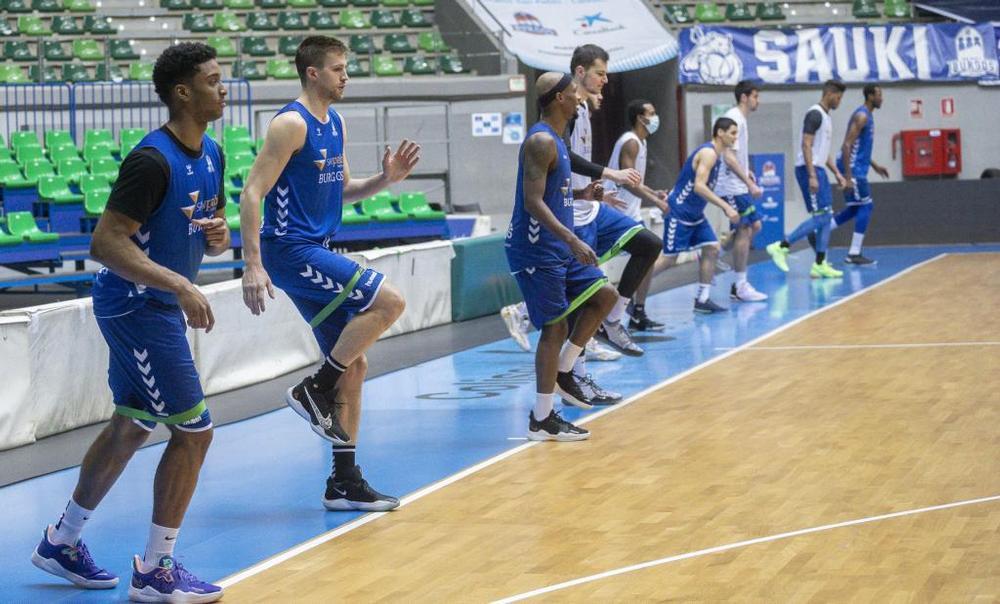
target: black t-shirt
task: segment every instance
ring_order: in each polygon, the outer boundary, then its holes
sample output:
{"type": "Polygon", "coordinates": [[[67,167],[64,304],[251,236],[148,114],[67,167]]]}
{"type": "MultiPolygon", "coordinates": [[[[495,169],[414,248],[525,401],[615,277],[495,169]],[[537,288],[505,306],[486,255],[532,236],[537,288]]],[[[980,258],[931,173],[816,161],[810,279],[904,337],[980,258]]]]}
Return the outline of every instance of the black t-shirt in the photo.
{"type": "MultiPolygon", "coordinates": [[[[165,157],[154,147],[135,148],[125,159],[121,165],[118,178],[114,184],[106,208],[120,213],[142,224],[146,223],[149,218],[158,208],[162,202],[168,188],[170,177],[170,167],[165,157]]],[[[194,159],[201,157],[201,152],[192,150],[179,141],[169,129],[161,127],[186,154],[194,159]]],[[[224,208],[226,201],[224,182],[225,163],[223,158],[220,169],[220,197],[217,209],[224,208]]]]}
{"type": "Polygon", "coordinates": [[[805,116],[803,128],[803,133],[813,135],[819,130],[823,122],[823,115],[821,111],[817,109],[812,109],[805,116]]]}

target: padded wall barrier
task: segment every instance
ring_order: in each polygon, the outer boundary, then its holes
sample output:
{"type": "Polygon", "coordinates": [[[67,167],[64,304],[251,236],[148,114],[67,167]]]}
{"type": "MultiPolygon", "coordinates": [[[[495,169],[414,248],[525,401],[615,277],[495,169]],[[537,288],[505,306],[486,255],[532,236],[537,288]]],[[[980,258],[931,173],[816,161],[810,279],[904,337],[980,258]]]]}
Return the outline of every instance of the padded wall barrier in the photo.
{"type": "Polygon", "coordinates": [[[451,266],[452,310],[450,318],[454,321],[462,321],[498,312],[504,306],[521,301],[522,297],[515,280],[510,274],[503,245],[505,233],[499,233],[488,236],[453,241],[455,256],[451,266]]]}

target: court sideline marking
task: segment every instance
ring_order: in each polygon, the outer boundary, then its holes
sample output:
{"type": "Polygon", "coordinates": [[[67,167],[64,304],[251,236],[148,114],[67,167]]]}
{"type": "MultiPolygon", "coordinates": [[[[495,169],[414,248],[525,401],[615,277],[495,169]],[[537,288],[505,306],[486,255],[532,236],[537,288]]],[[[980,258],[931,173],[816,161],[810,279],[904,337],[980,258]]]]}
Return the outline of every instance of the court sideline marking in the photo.
{"type": "MultiPolygon", "coordinates": [[[[621,402],[580,419],[575,423],[584,424],[626,407],[649,394],[753,346],[759,342],[783,332],[805,321],[897,279],[924,266],[945,257],[948,253],[942,253],[906,268],[877,283],[853,293],[821,308],[816,309],[773,330],[645,389],[621,402]]],[[[244,570],[226,577],[217,583],[221,587],[226,588],[269,569],[340,536],[352,531],[393,512],[372,512],[268,558],[244,570]]],[[[501,461],[539,444],[539,441],[530,441],[524,444],[503,452],[400,499],[399,509],[501,461]]]]}
{"type": "MultiPolygon", "coordinates": [[[[871,344],[853,344],[805,345],[769,346],[755,346],[753,351],[783,351],[806,350],[830,350],[853,349],[908,349],[942,347],[972,347],[995,346],[1000,345],[1000,341],[969,341],[965,342],[941,342],[919,343],[871,344]]],[[[718,347],[714,350],[735,350],[731,347],[718,347]]]]}
{"type": "Polygon", "coordinates": [[[1000,495],[993,496],[950,503],[868,517],[803,529],[727,544],[663,558],[579,578],[494,601],[494,604],[507,604],[587,583],[635,571],[739,548],[804,535],[841,528],[923,513],[995,501],[1000,501],[1000,495]]]}

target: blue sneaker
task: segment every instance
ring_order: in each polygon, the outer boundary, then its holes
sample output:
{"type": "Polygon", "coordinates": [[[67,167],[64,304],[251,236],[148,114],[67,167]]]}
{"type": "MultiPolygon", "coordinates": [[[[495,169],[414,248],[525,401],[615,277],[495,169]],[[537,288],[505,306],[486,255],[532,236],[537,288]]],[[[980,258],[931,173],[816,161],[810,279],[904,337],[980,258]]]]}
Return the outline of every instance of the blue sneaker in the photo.
{"type": "Polygon", "coordinates": [[[160,560],[158,566],[147,573],[141,572],[142,562],[138,556],[133,557],[133,572],[129,592],[130,601],[147,602],[195,603],[215,602],[223,597],[223,591],[221,587],[202,581],[189,572],[171,556],[163,556],[160,560]]]}
{"type": "Polygon", "coordinates": [[[78,540],[75,546],[60,544],[55,544],[49,541],[48,535],[53,526],[49,525],[43,533],[43,538],[32,554],[31,561],[37,567],[51,574],[68,580],[77,586],[89,589],[110,589],[115,587],[119,581],[118,577],[99,567],[95,563],[82,540],[78,540]]]}

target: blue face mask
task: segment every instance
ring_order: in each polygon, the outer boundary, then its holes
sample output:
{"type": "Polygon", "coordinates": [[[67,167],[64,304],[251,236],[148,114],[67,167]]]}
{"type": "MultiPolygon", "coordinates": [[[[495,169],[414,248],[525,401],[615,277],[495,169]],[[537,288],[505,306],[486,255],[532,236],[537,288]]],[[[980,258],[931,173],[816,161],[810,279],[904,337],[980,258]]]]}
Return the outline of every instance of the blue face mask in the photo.
{"type": "Polygon", "coordinates": [[[650,117],[645,125],[647,130],[650,135],[654,134],[658,130],[660,123],[658,114],[650,117]]]}

